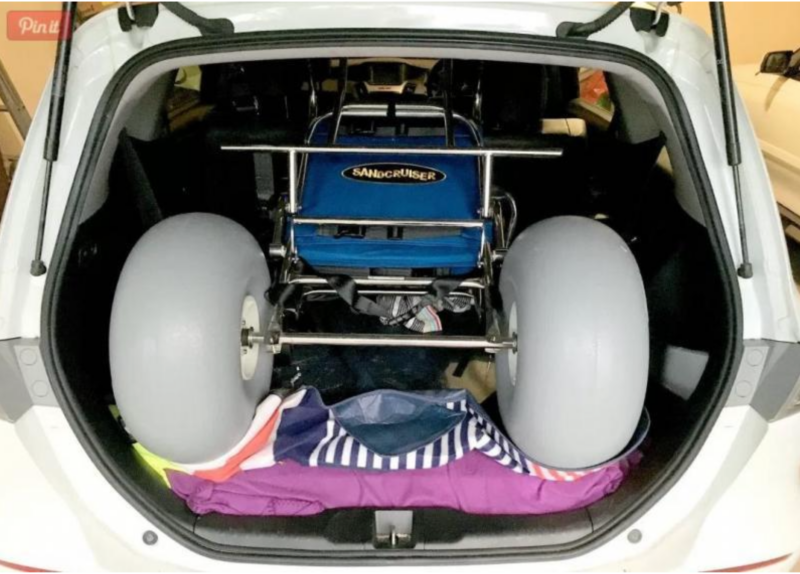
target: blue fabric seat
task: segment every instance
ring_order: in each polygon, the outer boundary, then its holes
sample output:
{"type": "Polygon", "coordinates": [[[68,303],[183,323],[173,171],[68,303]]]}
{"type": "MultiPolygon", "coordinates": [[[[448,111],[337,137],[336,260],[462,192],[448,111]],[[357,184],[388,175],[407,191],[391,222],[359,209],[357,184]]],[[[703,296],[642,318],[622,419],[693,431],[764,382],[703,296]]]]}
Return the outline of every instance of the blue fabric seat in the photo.
{"type": "MultiPolygon", "coordinates": [[[[439,220],[479,220],[480,200],[480,180],[477,157],[464,156],[437,156],[414,154],[413,147],[441,147],[443,143],[441,136],[351,136],[343,135],[338,138],[337,145],[368,147],[411,147],[408,154],[311,154],[308,159],[300,200],[300,215],[304,217],[320,217],[439,220]],[[402,169],[409,168],[426,173],[436,171],[435,181],[400,183],[348,177],[354,168],[402,169]]],[[[322,233],[319,225],[295,225],[294,229],[297,251],[301,258],[316,267],[382,268],[445,268],[454,273],[465,273],[475,268],[480,250],[482,228],[465,229],[449,228],[438,234],[435,228],[428,228],[424,237],[416,233],[407,238],[401,237],[380,239],[363,237],[339,236],[322,233]]],[[[456,132],[456,147],[468,147],[476,145],[471,135],[465,128],[456,132]]],[[[326,134],[322,130],[312,139],[312,143],[322,143],[326,134]]]]}

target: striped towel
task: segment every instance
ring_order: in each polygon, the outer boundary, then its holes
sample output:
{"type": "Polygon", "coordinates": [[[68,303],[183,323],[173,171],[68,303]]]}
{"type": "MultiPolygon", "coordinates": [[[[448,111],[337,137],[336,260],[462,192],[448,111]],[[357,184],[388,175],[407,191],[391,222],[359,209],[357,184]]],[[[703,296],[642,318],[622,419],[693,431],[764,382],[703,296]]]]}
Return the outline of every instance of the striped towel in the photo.
{"type": "MultiPolygon", "coordinates": [[[[467,391],[441,391],[450,395],[443,408],[464,415],[459,422],[428,443],[400,454],[385,455],[369,448],[363,443],[370,442],[362,433],[360,441],[336,416],[334,407],[325,406],[316,389],[307,388],[300,391],[303,395],[299,402],[297,396],[292,396],[294,405],[283,410],[281,421],[277,431],[273,452],[275,462],[290,459],[306,466],[317,467],[332,467],[382,471],[429,469],[442,466],[461,458],[470,451],[477,450],[499,464],[515,472],[553,481],[573,481],[626,457],[638,447],[647,429],[647,424],[638,433],[638,437],[619,457],[595,468],[576,470],[562,470],[545,467],[528,458],[501,433],[467,391]]],[[[371,431],[359,426],[358,433],[386,432],[379,423],[371,431]]],[[[377,395],[388,391],[375,391],[366,395],[377,395]]]]}
{"type": "MultiPolygon", "coordinates": [[[[645,412],[633,438],[626,449],[614,459],[592,468],[576,470],[553,469],[539,464],[527,457],[502,434],[468,392],[461,390],[446,390],[427,393],[431,403],[447,411],[437,418],[446,422],[439,434],[421,445],[411,441],[406,451],[388,455],[365,445],[375,443],[368,434],[379,433],[395,437],[401,446],[409,434],[398,431],[398,427],[384,424],[358,425],[343,424],[337,417],[336,408],[348,401],[329,407],[324,405],[316,388],[303,388],[284,397],[271,393],[258,408],[250,428],[237,445],[218,459],[201,464],[179,464],[164,460],[151,453],[138,443],[133,446],[143,460],[166,480],[165,470],[172,469],[214,482],[224,482],[242,471],[269,468],[289,459],[308,467],[339,468],[370,471],[423,470],[446,466],[474,451],[517,473],[549,481],[570,482],[614,465],[626,470],[630,459],[635,455],[649,428],[649,418],[645,412]],[[357,437],[345,427],[355,428],[357,437]]],[[[384,406],[391,409],[395,400],[427,394],[380,390],[354,398],[359,400],[388,399],[384,406]]],[[[408,426],[424,426],[424,418],[408,419],[408,426]]]]}

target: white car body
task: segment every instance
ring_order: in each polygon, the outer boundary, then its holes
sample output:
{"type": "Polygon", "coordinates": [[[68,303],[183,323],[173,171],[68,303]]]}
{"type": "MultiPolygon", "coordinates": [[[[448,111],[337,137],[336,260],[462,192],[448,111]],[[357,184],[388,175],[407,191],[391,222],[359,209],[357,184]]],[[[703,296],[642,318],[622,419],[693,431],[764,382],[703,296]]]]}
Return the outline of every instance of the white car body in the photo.
{"type": "MultiPolygon", "coordinates": [[[[800,557],[800,421],[798,414],[770,423],[749,405],[734,401],[723,408],[702,448],[683,474],[651,508],[605,544],[559,561],[506,563],[505,572],[608,569],[643,570],[706,570],[764,563],[774,569],[789,569],[800,557]]],[[[40,401],[13,423],[0,419],[0,565],[25,565],[58,570],[135,569],[262,570],[263,564],[218,561],[195,552],[171,538],[139,513],[97,468],[77,438],[58,403],[40,401]],[[143,541],[146,531],[158,535],[155,545],[143,541]]],[[[306,29],[365,28],[451,29],[553,36],[560,21],[591,21],[608,8],[602,5],[475,1],[402,2],[306,1],[198,4],[191,7],[203,16],[230,18],[239,32],[306,29]]],[[[153,28],[125,33],[118,27],[116,11],[109,11],[85,23],[75,35],[59,162],[55,164],[44,243],[44,261],[50,262],[80,157],[98,101],[115,73],[135,54],[158,44],[199,35],[196,29],[163,10],[153,28]]],[[[706,33],[674,14],[668,36],[662,38],[634,30],[625,17],[593,36],[590,41],[617,44],[647,56],[664,68],[682,93],[705,162],[731,254],[737,263],[741,259],[733,181],[726,158],[713,46],[706,33]]],[[[743,157],[744,212],[755,277],[739,280],[744,340],[796,343],[800,340],[800,323],[795,292],[778,214],[758,144],[742,103],[737,101],[743,157]]],[[[41,154],[47,116],[48,97],[45,93],[28,137],[0,229],[0,340],[40,338],[46,278],[30,276],[29,266],[34,250],[42,185],[41,154]]],[[[765,348],[757,343],[745,348],[742,371],[764,369],[765,348]]],[[[17,357],[24,369],[42,368],[42,358],[35,346],[17,357]]],[[[450,569],[482,571],[486,565],[451,565],[450,569]]],[[[271,564],[270,572],[294,572],[293,566],[271,564]]],[[[784,89],[774,101],[784,105],[791,95],[784,89]]],[[[35,392],[51,394],[45,377],[35,392]]],[[[735,386],[736,393],[750,393],[757,380],[749,386],[735,386]]],[[[800,150],[785,155],[800,162],[800,150]]]]}
{"type": "Polygon", "coordinates": [[[800,78],[763,73],[759,73],[759,66],[755,65],[736,66],[734,73],[738,88],[747,108],[756,131],[771,179],[775,196],[780,206],[794,214],[800,213],[800,140],[796,128],[796,119],[800,113],[800,78]]]}

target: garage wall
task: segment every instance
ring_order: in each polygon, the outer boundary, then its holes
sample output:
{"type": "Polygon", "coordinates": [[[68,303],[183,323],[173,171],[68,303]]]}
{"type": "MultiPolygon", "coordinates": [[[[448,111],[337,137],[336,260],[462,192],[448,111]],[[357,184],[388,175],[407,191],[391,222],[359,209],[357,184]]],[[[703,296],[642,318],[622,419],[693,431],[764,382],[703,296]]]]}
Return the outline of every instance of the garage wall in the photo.
{"type": "MultiPolygon", "coordinates": [[[[0,2],[0,58],[28,110],[32,116],[38,103],[43,88],[53,66],[55,55],[55,43],[51,41],[13,41],[8,39],[7,26],[7,16],[10,11],[19,10],[59,10],[61,6],[59,2],[0,2]]],[[[18,156],[21,146],[21,140],[8,114],[3,112],[0,116],[0,149],[7,160],[18,156]]]]}
{"type": "MultiPolygon", "coordinates": [[[[767,51],[794,50],[800,48],[800,2],[725,2],[725,8],[732,62],[734,65],[760,62],[767,51]]],[[[684,2],[682,5],[683,15],[697,22],[710,34],[711,30],[708,2],[684,2]]]]}

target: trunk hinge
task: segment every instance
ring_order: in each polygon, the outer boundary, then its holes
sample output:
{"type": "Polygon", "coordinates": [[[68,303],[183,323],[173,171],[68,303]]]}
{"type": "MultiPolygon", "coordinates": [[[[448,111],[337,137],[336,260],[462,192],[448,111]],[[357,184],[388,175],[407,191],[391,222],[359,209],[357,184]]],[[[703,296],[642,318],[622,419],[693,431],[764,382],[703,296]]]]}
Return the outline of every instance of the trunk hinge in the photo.
{"type": "Polygon", "coordinates": [[[595,20],[585,23],[563,22],[558,25],[556,32],[556,37],[574,37],[585,38],[606,28],[629,10],[632,24],[636,31],[645,31],[654,33],[658,36],[664,36],[669,26],[669,15],[663,10],[667,6],[678,6],[682,2],[664,2],[648,3],[655,6],[655,11],[642,8],[632,8],[634,2],[618,2],[605,13],[595,20]]]}
{"type": "Polygon", "coordinates": [[[130,2],[125,2],[125,6],[118,8],[118,19],[120,27],[124,32],[130,32],[134,27],[143,28],[148,28],[153,26],[158,16],[158,4],[140,4],[134,5],[130,2]]]}
{"type": "MultiPolygon", "coordinates": [[[[202,35],[209,35],[232,34],[236,31],[231,20],[223,18],[212,19],[203,17],[179,2],[160,2],[165,8],[186,23],[198,29],[202,35]]],[[[125,2],[125,6],[118,8],[118,16],[121,29],[126,32],[131,31],[134,27],[143,28],[153,27],[159,13],[158,3],[137,4],[135,5],[131,2],[125,2]]]]}
{"type": "Polygon", "coordinates": [[[564,37],[585,38],[606,28],[624,14],[635,2],[618,2],[612,6],[609,10],[593,21],[583,23],[571,22],[562,22],[557,26],[556,33],[556,37],[564,37]]]}
{"type": "Polygon", "coordinates": [[[727,161],[732,170],[737,211],[742,260],[737,272],[741,278],[751,278],[753,274],[752,265],[749,258],[739,168],[741,161],[741,153],[735,104],[725,17],[723,2],[710,2],[710,12],[716,57],[717,71],[722,108],[722,113],[726,143],[727,161]]]}
{"type": "Polygon", "coordinates": [[[61,128],[68,73],[69,64],[76,9],[76,2],[63,2],[59,36],[51,89],[46,137],[44,147],[45,170],[38,231],[34,258],[31,263],[30,273],[34,276],[41,276],[46,272],[47,268],[42,259],[42,253],[53,164],[58,160],[61,128]]]}
{"type": "Polygon", "coordinates": [[[665,7],[679,5],[681,2],[656,2],[654,10],[642,8],[632,8],[630,11],[630,18],[633,26],[636,31],[650,32],[660,37],[666,36],[669,26],[669,14],[665,11],[665,7]]]}
{"type": "Polygon", "coordinates": [[[161,4],[168,10],[176,16],[188,24],[198,29],[202,35],[223,35],[235,33],[234,23],[230,20],[225,18],[205,18],[178,2],[162,2],[161,4]]]}

